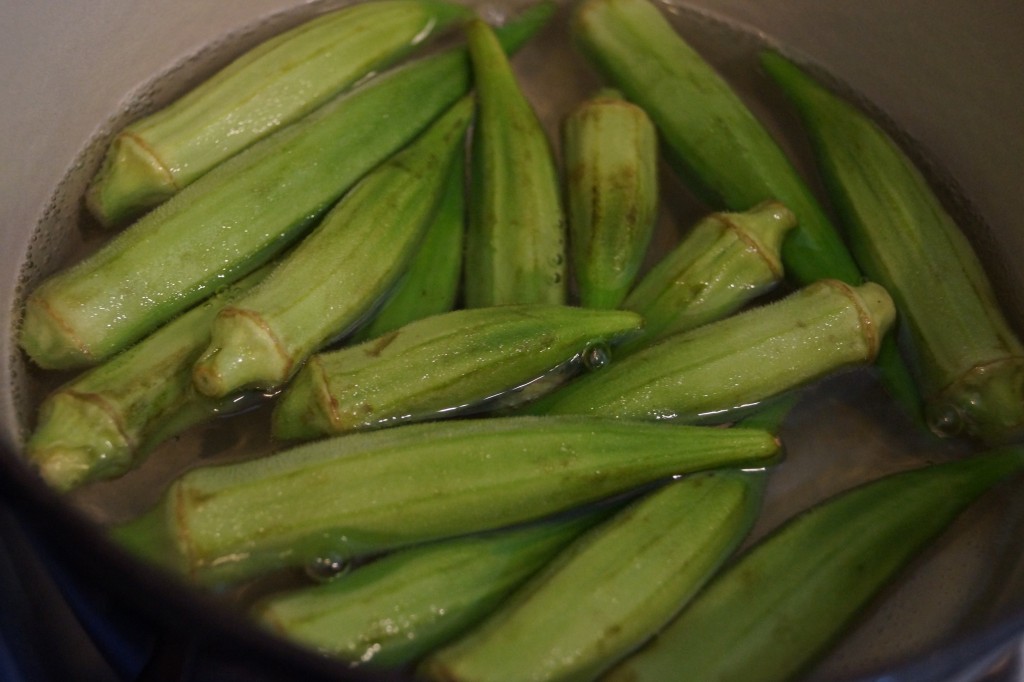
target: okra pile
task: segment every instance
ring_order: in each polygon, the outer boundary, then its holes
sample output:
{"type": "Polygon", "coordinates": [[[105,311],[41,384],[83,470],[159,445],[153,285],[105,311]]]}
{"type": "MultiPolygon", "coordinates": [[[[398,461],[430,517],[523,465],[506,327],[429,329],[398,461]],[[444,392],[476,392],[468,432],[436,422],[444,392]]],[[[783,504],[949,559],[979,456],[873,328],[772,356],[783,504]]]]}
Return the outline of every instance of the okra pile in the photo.
{"type": "Polygon", "coordinates": [[[763,53],[760,67],[792,101],[812,145],[827,194],[818,196],[744,100],[649,0],[544,0],[493,26],[470,7],[446,0],[371,0],[326,12],[259,45],[173,103],[117,131],[84,199],[99,225],[116,231],[100,250],[43,281],[24,300],[19,345],[38,368],[76,373],[42,401],[24,451],[47,485],[71,493],[123,476],[166,451],[165,442],[261,395],[272,452],[229,463],[208,460],[173,478],[151,510],[109,529],[114,542],[197,586],[259,595],[245,606],[261,626],[350,666],[396,669],[434,680],[789,680],[809,671],[876,597],[976,499],[1024,470],[1024,347],[1004,317],[971,244],[905,152],[871,118],[776,50],[763,53]],[[768,485],[786,456],[787,416],[809,388],[857,367],[877,378],[908,427],[968,444],[954,456],[853,485],[753,538],[768,485]],[[600,87],[561,110],[553,137],[513,55],[540,33],[563,27],[600,87]],[[667,176],[688,186],[707,209],[692,225],[671,225],[665,242],[667,176]]]}

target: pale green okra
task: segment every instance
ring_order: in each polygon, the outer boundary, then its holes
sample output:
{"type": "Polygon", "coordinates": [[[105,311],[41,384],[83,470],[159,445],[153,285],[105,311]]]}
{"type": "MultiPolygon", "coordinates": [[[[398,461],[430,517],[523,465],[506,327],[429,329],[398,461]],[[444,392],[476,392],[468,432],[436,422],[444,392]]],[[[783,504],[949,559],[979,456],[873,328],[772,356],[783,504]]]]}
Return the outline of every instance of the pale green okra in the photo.
{"type": "Polygon", "coordinates": [[[86,203],[93,215],[106,225],[121,223],[164,201],[226,159],[282,127],[297,120],[365,76],[388,66],[469,13],[463,6],[441,0],[377,0],[342,8],[313,19],[260,44],[165,108],[128,125],[112,141],[101,168],[87,192],[86,203]]]}
{"type": "Polygon", "coordinates": [[[775,461],[780,448],[773,435],[759,430],[680,426],[587,417],[513,417],[455,420],[406,425],[321,440],[253,461],[194,469],[173,483],[159,504],[141,518],[113,529],[114,538],[136,553],[206,584],[231,583],[326,556],[342,559],[438,539],[495,529],[574,508],[677,474],[730,466],[764,466],[775,461]]]}
{"type": "Polygon", "coordinates": [[[220,311],[213,323],[210,345],[196,363],[193,377],[198,390],[207,395],[221,397],[243,388],[275,389],[287,382],[311,353],[355,324],[394,286],[418,247],[444,192],[449,169],[456,157],[463,152],[465,135],[474,110],[473,97],[467,95],[438,119],[411,144],[368,174],[328,213],[319,226],[292,251],[258,287],[220,311]]]}
{"type": "MultiPolygon", "coordinates": [[[[296,123],[259,142],[225,162],[125,230],[92,256],[47,280],[28,296],[20,331],[20,345],[38,365],[50,369],[88,366],[109,357],[222,287],[252,271],[294,243],[363,175],[397,151],[468,91],[472,82],[466,50],[457,49],[404,65],[338,97],[296,123]]],[[[496,31],[505,45],[514,50],[550,18],[553,5],[541,2],[496,31]]]]}
{"type": "Polygon", "coordinates": [[[461,310],[425,318],[362,344],[313,356],[280,398],[273,414],[273,434],[279,438],[309,438],[438,417],[461,415],[495,397],[504,395],[581,356],[597,344],[603,346],[640,330],[643,318],[628,311],[603,311],[556,305],[535,304],[501,306],[461,310]]]}

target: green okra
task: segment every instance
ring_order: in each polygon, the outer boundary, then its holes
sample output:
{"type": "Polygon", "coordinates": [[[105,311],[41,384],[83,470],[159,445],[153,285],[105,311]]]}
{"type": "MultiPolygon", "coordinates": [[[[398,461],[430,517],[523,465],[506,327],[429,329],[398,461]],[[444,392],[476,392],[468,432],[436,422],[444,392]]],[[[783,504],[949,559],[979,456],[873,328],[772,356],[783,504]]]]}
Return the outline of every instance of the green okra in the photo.
{"type": "Polygon", "coordinates": [[[580,304],[586,307],[617,308],[626,296],[640,269],[653,233],[658,208],[657,138],[654,126],[644,110],[625,100],[614,90],[605,90],[578,106],[567,118],[563,127],[563,155],[565,164],[567,207],[571,251],[580,304]]]}
{"type": "Polygon", "coordinates": [[[840,494],[788,521],[715,578],[651,644],[617,666],[604,680],[638,682],[674,679],[685,669],[687,679],[715,682],[758,680],[764,682],[789,680],[818,658],[867,605],[870,600],[982,493],[1024,469],[1024,449],[1014,448],[892,475],[840,494]]]}
{"type": "Polygon", "coordinates": [[[626,418],[692,421],[708,421],[734,417],[737,411],[846,367],[870,363],[895,316],[892,300],[881,286],[870,282],[855,288],[837,280],[822,280],[775,302],[662,340],[598,371],[585,375],[535,403],[530,411],[546,414],[587,414],[626,418]]]}
{"type": "Polygon", "coordinates": [[[641,316],[625,311],[603,311],[556,305],[535,304],[469,309],[424,318],[374,340],[312,357],[281,397],[273,414],[273,434],[279,438],[310,438],[408,421],[463,413],[518,388],[583,355],[595,345],[602,346],[640,329],[641,316]]]}
{"type": "Polygon", "coordinates": [[[230,583],[325,556],[343,559],[442,538],[489,530],[542,517],[605,498],[672,475],[725,466],[761,466],[775,461],[779,446],[772,435],[758,430],[669,425],[584,417],[510,417],[411,424],[317,441],[253,461],[191,470],[172,484],[160,503],[139,519],[113,529],[114,537],[131,551],[206,584],[230,583]]]}
{"type": "Polygon", "coordinates": [[[465,258],[464,297],[467,307],[536,303],[565,303],[567,294],[565,247],[565,221],[557,172],[548,139],[532,107],[520,89],[506,57],[489,26],[479,19],[469,21],[465,30],[473,67],[478,106],[472,143],[469,213],[465,258]]]}
{"type": "MultiPolygon", "coordinates": [[[[121,233],[91,257],[43,282],[27,299],[20,331],[20,345],[38,365],[49,369],[81,367],[96,363],[123,349],[222,286],[236,280],[271,259],[301,237],[353,183],[409,141],[470,89],[471,72],[465,49],[458,49],[405,65],[336,98],[298,122],[271,135],[216,168],[121,233]]],[[[520,45],[551,17],[553,6],[539,3],[498,31],[510,50],[520,45]]]]}
{"type": "Polygon", "coordinates": [[[396,552],[326,583],[272,596],[257,604],[256,616],[274,631],[322,653],[341,658],[354,667],[389,668],[409,664],[471,628],[489,614],[508,595],[595,521],[593,513],[579,518],[538,523],[509,530],[440,541],[396,552]]]}
{"type": "Polygon", "coordinates": [[[714,213],[697,223],[679,245],[654,266],[629,294],[621,307],[640,313],[646,322],[643,332],[618,350],[619,355],[641,348],[669,335],[686,331],[728,316],[753,299],[774,287],[783,276],[783,268],[779,255],[782,240],[795,223],[793,213],[777,202],[765,202],[744,213],[714,213]]]}
{"type": "Polygon", "coordinates": [[[146,452],[163,440],[194,424],[232,409],[231,401],[210,399],[194,390],[192,383],[192,366],[209,341],[211,323],[219,310],[244,294],[264,278],[269,270],[267,265],[167,324],[126,351],[77,377],[47,396],[40,407],[37,425],[26,445],[27,455],[50,485],[63,492],[88,482],[120,476],[135,466],[146,452]]]}
{"type": "Polygon", "coordinates": [[[86,205],[100,222],[109,225],[123,222],[167,199],[218,164],[280,128],[294,122],[368,74],[392,64],[414,48],[467,14],[466,8],[440,0],[379,0],[346,7],[316,18],[260,44],[167,107],[127,126],[112,141],[101,168],[86,193],[86,205]]]}
{"type": "MultiPolygon", "coordinates": [[[[798,224],[783,243],[782,257],[787,276],[800,286],[832,277],[853,285],[861,283],[862,275],[836,228],[777,143],[728,84],[670,25],[658,8],[648,0],[584,0],[574,13],[572,32],[581,50],[625,96],[645,108],[660,132],[668,161],[706,202],[717,209],[744,211],[765,200],[778,200],[795,214],[798,224]]],[[[884,342],[877,363],[888,390],[912,416],[920,413],[920,399],[912,378],[893,341],[884,342]]]]}
{"type": "Polygon", "coordinates": [[[908,359],[919,379],[928,421],[934,431],[944,435],[967,434],[992,442],[1018,438],[1024,428],[1024,345],[1003,316],[991,285],[973,249],[918,169],[888,134],[858,109],[836,96],[779,54],[765,53],[762,62],[767,71],[793,100],[811,137],[824,179],[848,230],[853,250],[869,276],[886,286],[896,302],[908,350],[908,359]]]}
{"type": "Polygon", "coordinates": [[[219,312],[213,323],[210,345],[196,363],[193,378],[197,388],[206,395],[221,397],[243,388],[275,389],[287,382],[310,354],[357,322],[392,288],[415,252],[441,198],[452,161],[463,152],[465,135],[474,109],[473,97],[467,95],[438,119],[410,145],[370,172],[329,212],[320,225],[291,252],[258,287],[219,312]]]}
{"type": "Polygon", "coordinates": [[[447,312],[455,308],[461,279],[465,228],[464,175],[465,169],[464,158],[460,155],[452,164],[441,201],[413,259],[393,292],[370,320],[353,335],[352,341],[357,343],[382,336],[418,319],[447,312]]]}
{"type": "Polygon", "coordinates": [[[494,614],[463,637],[430,656],[419,668],[430,679],[450,681],[525,680],[592,680],[663,627],[706,582],[746,536],[757,517],[763,486],[762,477],[736,472],[713,472],[686,477],[660,488],[580,537],[511,597],[494,614]]]}

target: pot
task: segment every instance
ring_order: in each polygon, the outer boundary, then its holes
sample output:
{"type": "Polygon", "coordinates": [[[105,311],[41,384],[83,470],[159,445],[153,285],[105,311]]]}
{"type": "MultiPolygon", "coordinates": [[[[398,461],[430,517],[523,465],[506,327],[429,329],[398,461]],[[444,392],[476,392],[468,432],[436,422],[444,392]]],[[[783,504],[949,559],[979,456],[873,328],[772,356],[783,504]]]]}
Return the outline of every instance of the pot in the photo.
{"type": "MultiPolygon", "coordinates": [[[[193,459],[239,438],[261,415],[243,417],[212,445],[195,435],[153,454],[173,459],[117,484],[63,499],[44,486],[17,454],[31,420],[30,407],[50,380],[26,364],[12,340],[21,299],[32,284],[99,239],[97,227],[81,226],[79,196],[111,134],[133,116],[166,102],[246,48],[326,6],[289,0],[104,2],[73,4],[44,0],[7,6],[0,49],[6,104],[1,110],[0,255],[0,358],[0,437],[2,441],[0,492],[13,514],[16,551],[35,554],[32,567],[50,571],[77,618],[91,622],[90,635],[118,628],[120,643],[93,642],[103,653],[128,648],[131,654],[113,666],[120,679],[384,679],[319,658],[260,630],[222,597],[199,592],[124,553],[108,541],[98,522],[134,513],[153,500],[166,473],[186,465],[165,453],[190,449],[193,459]],[[114,493],[125,498],[112,507],[103,501],[114,493]]],[[[1017,209],[1024,182],[1022,122],[1024,57],[1017,34],[1024,23],[1024,5],[1010,0],[993,0],[982,7],[950,0],[867,0],[854,4],[827,0],[672,0],[666,3],[686,37],[732,79],[799,160],[807,151],[780,96],[750,67],[752,50],[768,42],[834,75],[862,98],[912,150],[968,230],[1018,331],[1024,327],[1024,235],[1017,209]]],[[[1014,653],[1024,630],[1024,502],[1004,493],[978,504],[865,617],[855,631],[808,676],[814,680],[886,679],[929,680],[1024,679],[1014,653]]],[[[817,385],[791,427],[812,434],[789,457],[797,462],[773,486],[777,504],[770,507],[757,532],[762,533],[791,512],[869,474],[848,472],[865,466],[873,475],[892,467],[904,448],[920,446],[868,376],[860,374],[817,385]],[[822,463],[813,456],[820,448],[847,453],[822,463]],[[821,425],[822,405],[830,409],[828,424],[821,425]]],[[[528,92],[551,131],[570,106],[597,85],[595,76],[563,40],[564,25],[554,27],[516,58],[528,92]]],[[[696,216],[702,207],[683,195],[672,213],[696,216]]],[[[480,10],[498,16],[507,7],[481,2],[480,10]]]]}

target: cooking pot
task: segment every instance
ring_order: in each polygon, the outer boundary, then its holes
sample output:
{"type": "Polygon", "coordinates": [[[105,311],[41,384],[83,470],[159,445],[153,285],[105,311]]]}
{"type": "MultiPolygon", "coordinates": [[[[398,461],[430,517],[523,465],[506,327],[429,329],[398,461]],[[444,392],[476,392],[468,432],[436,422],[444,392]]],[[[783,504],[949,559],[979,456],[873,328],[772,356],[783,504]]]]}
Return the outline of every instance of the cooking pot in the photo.
{"type": "MultiPolygon", "coordinates": [[[[113,666],[123,679],[384,679],[315,656],[259,630],[220,596],[199,592],[129,556],[107,541],[95,519],[141,507],[156,496],[160,483],[160,466],[132,480],[120,511],[101,510],[103,490],[65,499],[48,490],[19,458],[19,446],[32,419],[29,408],[48,380],[27,365],[12,341],[21,299],[30,285],[100,238],[99,228],[81,224],[79,196],[110,134],[127,120],[172,98],[247,47],[330,5],[289,0],[176,0],[106,0],[83,3],[39,1],[5,4],[0,45],[4,105],[0,110],[0,221],[0,293],[0,437],[2,444],[0,491],[28,540],[6,545],[42,557],[36,564],[51,572],[77,616],[87,622],[102,652],[128,647],[135,653],[113,666]],[[101,634],[117,626],[131,634],[114,645],[101,634]]],[[[686,37],[737,84],[798,160],[807,152],[781,97],[752,67],[751,52],[766,42],[832,74],[865,101],[923,165],[969,233],[994,282],[1013,325],[1024,331],[1024,229],[1018,208],[1024,188],[1024,52],[1020,44],[1024,5],[1013,0],[966,3],[955,0],[863,0],[857,4],[832,0],[674,0],[665,4],[686,37]]],[[[941,680],[1024,680],[1015,653],[1024,628],[1024,502],[1006,491],[978,504],[870,610],[855,631],[810,674],[811,679],[941,680]]],[[[882,472],[900,448],[920,445],[867,374],[817,385],[789,428],[811,434],[789,454],[797,463],[775,486],[775,499],[814,500],[855,480],[835,473],[865,468],[882,472]],[[816,462],[815,453],[826,450],[845,454],[816,462]]],[[[565,41],[564,10],[554,25],[515,61],[541,116],[553,132],[561,116],[599,81],[565,41]]],[[[162,457],[177,447],[218,448],[260,420],[258,413],[240,419],[230,437],[190,446],[189,437],[154,454],[162,457]]],[[[760,533],[794,510],[778,504],[768,509],[760,533]]],[[[480,2],[480,11],[495,19],[515,5],[480,2]]],[[[682,198],[676,213],[699,212],[697,202],[682,198]]],[[[61,642],[53,642],[53,656],[61,656],[61,642]]]]}

